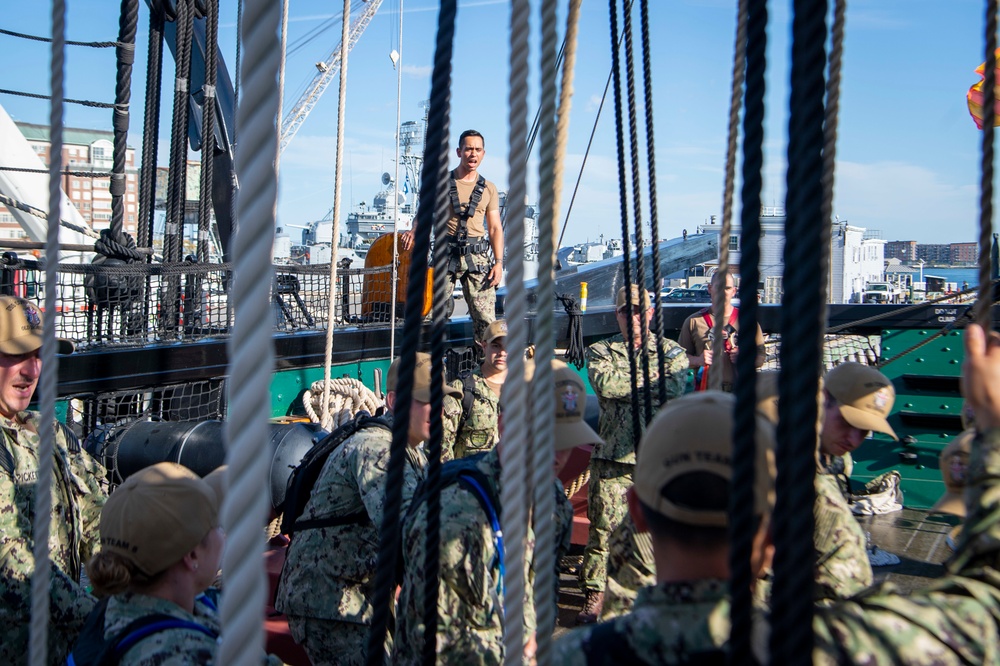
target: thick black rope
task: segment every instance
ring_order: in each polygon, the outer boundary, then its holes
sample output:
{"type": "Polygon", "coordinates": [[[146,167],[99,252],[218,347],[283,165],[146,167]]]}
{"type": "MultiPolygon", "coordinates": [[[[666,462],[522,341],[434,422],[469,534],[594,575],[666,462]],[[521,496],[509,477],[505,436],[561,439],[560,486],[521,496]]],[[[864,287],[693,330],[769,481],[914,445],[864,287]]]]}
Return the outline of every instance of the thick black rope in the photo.
{"type": "Polygon", "coordinates": [[[208,262],[212,197],[214,177],[216,98],[218,38],[218,0],[206,0],[206,27],[205,65],[202,106],[201,172],[199,206],[199,233],[197,243],[197,255],[200,262],[208,262]]]}
{"type": "Polygon", "coordinates": [[[989,283],[992,275],[991,266],[991,247],[993,204],[995,99],[997,30],[997,0],[986,0],[985,41],[986,56],[984,65],[982,145],[981,166],[979,234],[979,289],[974,319],[987,331],[992,327],[990,289],[989,283]]]}
{"type": "MultiPolygon", "coordinates": [[[[188,141],[188,126],[193,19],[191,8],[192,0],[178,0],[177,5],[175,58],[176,62],[169,165],[168,190],[163,248],[164,262],[176,262],[181,260],[186,192],[186,176],[188,141]]],[[[177,278],[168,280],[167,293],[163,305],[163,322],[166,330],[171,330],[179,324],[180,308],[180,282],[177,278]]]]}
{"type": "MultiPolygon", "coordinates": [[[[619,38],[616,0],[609,0],[610,14],[610,31],[612,55],[612,74],[615,108],[616,142],[618,163],[619,199],[623,249],[623,274],[628,316],[631,320],[632,312],[629,297],[633,281],[631,265],[628,214],[623,121],[622,114],[622,100],[620,68],[620,59],[618,45],[619,38]]],[[[631,321],[629,321],[625,336],[625,344],[628,354],[631,380],[633,388],[637,382],[637,363],[631,321]]],[[[641,426],[638,391],[631,391],[632,430],[634,442],[639,442],[642,430],[641,426]]]]}
{"type": "MultiPolygon", "coordinates": [[[[426,165],[421,183],[434,183],[429,203],[433,204],[433,218],[428,220],[433,226],[434,239],[433,258],[432,324],[430,332],[432,356],[431,414],[443,414],[443,362],[446,352],[445,332],[447,323],[446,303],[451,297],[446,286],[450,255],[447,224],[452,214],[450,196],[450,173],[448,169],[451,77],[457,3],[451,9],[443,4],[440,10],[435,55],[431,113],[435,113],[438,130],[427,142],[428,151],[438,150],[434,164],[426,165]],[[434,106],[434,93],[438,96],[438,105],[434,106]]],[[[424,625],[422,660],[424,664],[434,664],[436,660],[440,563],[441,462],[442,418],[435,418],[431,420],[430,440],[428,444],[428,467],[426,479],[427,515],[423,569],[423,601],[422,618],[424,625]]],[[[503,257],[497,257],[496,262],[502,262],[503,257]]]]}
{"type": "MultiPolygon", "coordinates": [[[[839,103],[846,4],[847,0],[834,0],[834,17],[832,27],[831,50],[829,60],[829,74],[826,86],[826,107],[824,125],[823,169],[822,180],[823,197],[822,201],[821,260],[819,266],[819,275],[824,276],[831,276],[829,271],[833,214],[833,200],[835,173],[836,145],[839,116],[839,103]]],[[[821,280],[821,303],[829,303],[828,280],[821,280]]],[[[820,310],[820,331],[827,329],[827,307],[820,310]]]]}
{"type": "MultiPolygon", "coordinates": [[[[640,5],[644,91],[644,101],[647,153],[647,167],[650,202],[650,224],[653,289],[651,293],[654,299],[654,312],[653,331],[657,341],[662,340],[664,333],[663,311],[659,293],[662,283],[659,246],[659,224],[658,219],[653,110],[651,62],[651,43],[649,31],[648,8],[648,0],[641,0],[640,5]]],[[[657,366],[660,379],[658,386],[658,404],[662,405],[667,401],[665,376],[666,372],[665,356],[661,345],[657,343],[657,366]]]]}
{"type": "Polygon", "coordinates": [[[124,220],[124,197],[126,190],[126,175],[127,137],[129,126],[129,112],[131,96],[131,84],[134,59],[138,14],[138,0],[122,0],[119,23],[119,43],[130,47],[121,46],[116,49],[117,64],[116,92],[112,126],[114,134],[112,174],[110,178],[110,187],[112,214],[110,228],[113,235],[117,236],[122,233],[124,220]]]}
{"type": "MultiPolygon", "coordinates": [[[[629,128],[630,158],[633,193],[634,228],[636,251],[636,282],[642,290],[646,285],[646,274],[644,260],[644,249],[641,207],[641,181],[636,104],[636,91],[634,71],[634,56],[631,8],[623,5],[623,26],[626,61],[626,82],[629,128]]],[[[642,416],[644,424],[648,424],[652,418],[652,393],[649,389],[650,383],[649,356],[646,352],[650,333],[644,306],[639,308],[642,312],[640,319],[640,353],[643,384],[646,390],[642,390],[643,408],[642,416]]],[[[638,383],[638,377],[634,374],[632,378],[633,394],[638,383]]],[[[658,298],[659,288],[655,287],[652,291],[658,298]]],[[[639,443],[638,435],[634,442],[639,443]]]]}
{"type": "MultiPolygon", "coordinates": [[[[392,444],[387,472],[386,493],[383,509],[371,626],[368,638],[368,665],[379,666],[384,663],[384,643],[390,615],[400,541],[401,495],[416,352],[420,339],[428,256],[438,201],[447,196],[442,184],[447,181],[447,156],[452,54],[457,0],[446,0],[440,4],[437,36],[425,146],[432,148],[426,151],[421,180],[425,185],[421,190],[413,237],[401,349],[392,444]]],[[[427,544],[435,549],[433,559],[429,550],[424,572],[432,571],[434,581],[432,597],[425,596],[425,605],[433,598],[434,621],[425,627],[424,655],[430,651],[432,664],[436,643],[437,618],[436,614],[438,553],[436,544],[427,544]]],[[[436,495],[437,499],[428,499],[428,532],[439,529],[439,511],[431,511],[431,503],[440,503],[440,439],[438,451],[430,457],[426,482],[430,495],[436,495]]],[[[440,368],[436,359],[432,370],[440,368]]],[[[426,582],[425,595],[431,584],[426,582]]]]}
{"type": "Polygon", "coordinates": [[[752,587],[753,575],[750,561],[754,534],[754,499],[756,444],[755,437],[756,381],[738,378],[756,378],[756,340],[761,227],[759,218],[762,184],[766,55],[766,31],[768,18],[765,0],[739,0],[737,33],[746,35],[744,116],[743,121],[743,154],[741,208],[740,306],[738,318],[736,373],[733,442],[733,472],[729,530],[731,545],[729,557],[730,572],[731,624],[729,664],[753,664],[751,647],[752,627],[752,587]]]}
{"type": "MultiPolygon", "coordinates": [[[[116,108],[116,104],[102,102],[65,98],[63,101],[67,103],[80,105],[93,108],[116,108]]],[[[35,99],[50,100],[52,96],[42,94],[32,93],[7,89],[0,89],[0,93],[35,99]]]]}
{"type": "MultiPolygon", "coordinates": [[[[59,175],[65,175],[77,177],[102,178],[110,177],[112,172],[84,171],[61,170],[59,175]]],[[[23,173],[42,173],[47,174],[49,170],[37,168],[16,167],[6,166],[0,166],[0,171],[23,173]]]]}
{"type": "Polygon", "coordinates": [[[569,321],[567,334],[568,342],[564,357],[567,363],[571,363],[579,369],[582,369],[585,363],[585,350],[582,322],[583,313],[580,309],[579,301],[571,294],[556,294],[555,298],[562,304],[569,321]]]}
{"type": "MultiPolygon", "coordinates": [[[[114,47],[129,46],[129,44],[124,44],[121,42],[110,42],[106,41],[100,42],[94,42],[74,41],[66,40],[63,44],[68,45],[81,46],[95,48],[109,48],[114,47]]],[[[52,39],[47,37],[36,36],[0,28],[0,34],[3,34],[32,41],[51,43],[52,39]]],[[[134,48],[134,42],[131,46],[134,48]]]]}
{"type": "Polygon", "coordinates": [[[794,0],[787,185],[786,245],[784,249],[785,283],[796,287],[784,292],[781,327],[783,338],[779,384],[779,400],[777,502],[774,515],[775,541],[775,578],[772,599],[773,616],[770,651],[774,663],[793,665],[811,664],[813,598],[802,591],[812,590],[815,562],[812,534],[814,530],[813,507],[814,501],[815,451],[801,442],[813,440],[817,417],[816,389],[819,376],[822,331],[819,325],[821,304],[821,275],[816,269],[821,259],[822,159],[827,26],[827,0],[794,0]]]}
{"type": "Polygon", "coordinates": [[[151,10],[148,31],[147,68],[142,146],[142,165],[140,171],[139,198],[139,211],[137,233],[137,244],[144,248],[152,248],[152,232],[154,217],[155,176],[157,160],[158,146],[157,136],[159,123],[163,57],[163,15],[151,10]]]}

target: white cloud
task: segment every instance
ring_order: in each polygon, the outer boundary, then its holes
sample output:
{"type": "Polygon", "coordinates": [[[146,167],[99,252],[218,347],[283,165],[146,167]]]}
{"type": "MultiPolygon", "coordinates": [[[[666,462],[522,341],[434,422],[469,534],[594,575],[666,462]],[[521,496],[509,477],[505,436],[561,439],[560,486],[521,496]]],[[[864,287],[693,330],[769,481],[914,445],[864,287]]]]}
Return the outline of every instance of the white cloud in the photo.
{"type": "Polygon", "coordinates": [[[402,65],[402,73],[414,79],[425,79],[430,77],[433,69],[431,65],[424,65],[420,66],[414,65],[402,65]]]}
{"type": "Polygon", "coordinates": [[[912,164],[889,161],[866,164],[838,161],[836,175],[834,213],[856,225],[883,231],[882,237],[888,240],[903,240],[914,239],[924,243],[971,241],[975,239],[978,217],[978,188],[972,185],[948,183],[939,173],[912,164]]]}

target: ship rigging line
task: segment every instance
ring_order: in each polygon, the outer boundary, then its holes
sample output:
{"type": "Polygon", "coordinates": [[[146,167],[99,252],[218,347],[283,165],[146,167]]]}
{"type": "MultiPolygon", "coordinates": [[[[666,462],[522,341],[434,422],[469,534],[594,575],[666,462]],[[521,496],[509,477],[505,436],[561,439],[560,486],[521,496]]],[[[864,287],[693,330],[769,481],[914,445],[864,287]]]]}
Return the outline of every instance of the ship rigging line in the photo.
{"type": "MultiPolygon", "coordinates": [[[[89,42],[65,40],[63,43],[66,45],[80,46],[94,48],[109,48],[113,47],[130,48],[134,49],[134,44],[129,44],[120,42],[108,41],[89,42]]],[[[52,43],[53,39],[49,38],[31,35],[0,28],[0,34],[1,34],[33,41],[52,43]]]]}
{"type": "MultiPolygon", "coordinates": [[[[120,106],[114,103],[99,102],[95,101],[64,98],[62,102],[75,104],[93,108],[117,108],[120,106]]],[[[0,93],[35,99],[48,100],[53,98],[49,95],[45,95],[36,93],[32,93],[7,89],[0,89],[0,93]]]]}
{"type": "Polygon", "coordinates": [[[997,16],[998,4],[997,0],[986,0],[985,33],[984,94],[983,105],[981,176],[980,185],[979,249],[979,260],[978,293],[975,310],[975,320],[986,332],[992,327],[990,283],[992,254],[991,249],[993,205],[994,151],[995,94],[996,76],[997,16]]]}
{"type": "MultiPolygon", "coordinates": [[[[593,143],[605,101],[607,100],[608,91],[612,81],[613,68],[609,73],[597,112],[594,121],[591,132],[578,175],[567,209],[562,228],[556,247],[561,247],[568,224],[569,218],[581,183],[583,172],[587,162],[593,143]]],[[[618,37],[617,48],[621,49],[624,39],[624,33],[618,37]]],[[[630,11],[635,0],[628,0],[628,11],[630,11]]]]}

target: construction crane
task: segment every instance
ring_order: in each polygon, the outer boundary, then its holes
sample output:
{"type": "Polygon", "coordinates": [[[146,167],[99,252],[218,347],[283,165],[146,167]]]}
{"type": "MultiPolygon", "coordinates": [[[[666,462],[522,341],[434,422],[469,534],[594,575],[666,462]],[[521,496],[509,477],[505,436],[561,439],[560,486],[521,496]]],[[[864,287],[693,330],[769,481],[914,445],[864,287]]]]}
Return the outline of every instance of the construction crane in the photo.
{"type": "MultiPolygon", "coordinates": [[[[282,121],[280,136],[280,151],[283,151],[295,135],[340,69],[341,62],[341,44],[338,44],[325,61],[316,63],[317,73],[307,89],[282,121]]],[[[351,23],[348,36],[348,53],[353,48],[369,24],[383,0],[366,0],[366,6],[351,23]]]]}

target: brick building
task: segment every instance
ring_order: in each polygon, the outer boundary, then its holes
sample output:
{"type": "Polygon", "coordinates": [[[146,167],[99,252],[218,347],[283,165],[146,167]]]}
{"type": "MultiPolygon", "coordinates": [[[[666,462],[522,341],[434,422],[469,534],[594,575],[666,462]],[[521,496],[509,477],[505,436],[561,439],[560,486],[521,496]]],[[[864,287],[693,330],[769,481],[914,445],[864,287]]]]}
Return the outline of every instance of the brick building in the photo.
{"type": "MultiPolygon", "coordinates": [[[[64,128],[63,139],[63,162],[65,170],[81,172],[109,172],[112,168],[114,132],[74,128],[64,128]]],[[[63,175],[62,188],[85,220],[93,229],[99,230],[110,226],[112,214],[109,179],[63,175]]],[[[138,205],[138,169],[135,164],[135,150],[129,147],[126,154],[126,192],[124,196],[123,229],[134,237],[139,216],[138,205]]],[[[17,127],[44,164],[49,165],[49,126],[17,122],[17,127]]],[[[27,236],[8,209],[0,203],[0,238],[23,238],[27,236]]]]}
{"type": "Polygon", "coordinates": [[[917,253],[917,241],[913,240],[901,241],[887,241],[885,248],[885,259],[893,258],[898,259],[904,263],[914,262],[918,260],[917,253]]]}
{"type": "Polygon", "coordinates": [[[917,244],[917,260],[922,260],[928,263],[937,264],[951,264],[951,244],[917,244]]]}
{"type": "Polygon", "coordinates": [[[974,264],[978,263],[979,253],[978,243],[972,242],[966,242],[964,243],[954,243],[950,244],[951,252],[951,264],[974,264]]]}

